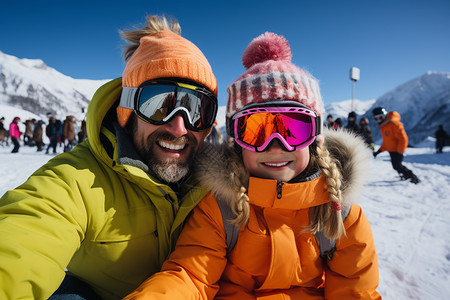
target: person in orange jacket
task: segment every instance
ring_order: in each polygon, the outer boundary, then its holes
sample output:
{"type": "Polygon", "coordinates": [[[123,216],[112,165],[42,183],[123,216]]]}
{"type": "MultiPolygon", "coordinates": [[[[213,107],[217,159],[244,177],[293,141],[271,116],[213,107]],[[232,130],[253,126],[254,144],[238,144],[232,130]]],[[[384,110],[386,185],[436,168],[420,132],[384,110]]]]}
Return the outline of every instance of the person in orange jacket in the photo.
{"type": "Polygon", "coordinates": [[[373,154],[375,158],[380,153],[384,151],[388,151],[390,155],[393,168],[397,171],[402,179],[406,180],[410,179],[410,182],[416,184],[420,182],[417,176],[409,169],[405,166],[403,164],[404,153],[408,145],[408,137],[401,122],[400,123],[401,117],[399,113],[395,111],[387,112],[385,108],[381,107],[377,107],[372,110],[372,114],[375,120],[379,124],[379,128],[382,135],[383,141],[381,147],[373,154]]]}
{"type": "Polygon", "coordinates": [[[360,206],[352,203],[363,185],[364,174],[369,170],[372,154],[361,139],[343,130],[322,130],[323,104],[316,79],[291,63],[291,49],[284,37],[267,32],[251,41],[242,57],[246,72],[228,87],[227,122],[227,133],[234,138],[234,146],[206,144],[196,160],[195,175],[210,191],[194,209],[181,234],[173,253],[164,264],[160,273],[156,273],[125,299],[373,299],[382,299],[376,289],[378,285],[378,261],[370,225],[360,206]],[[322,257],[316,238],[318,233],[324,234],[328,241],[335,240],[335,247],[322,257]],[[230,224],[239,228],[237,241],[233,248],[227,241],[233,238],[226,229],[230,224]],[[227,210],[232,212],[232,218],[225,218],[227,210]],[[262,125],[267,130],[258,130],[262,125]]]}

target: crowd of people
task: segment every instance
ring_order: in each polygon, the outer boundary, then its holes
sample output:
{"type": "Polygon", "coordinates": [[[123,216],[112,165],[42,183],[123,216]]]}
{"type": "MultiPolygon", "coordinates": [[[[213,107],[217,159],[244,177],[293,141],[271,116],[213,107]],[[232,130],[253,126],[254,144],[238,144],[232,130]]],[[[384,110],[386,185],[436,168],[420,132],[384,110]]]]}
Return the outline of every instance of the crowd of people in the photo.
{"type": "Polygon", "coordinates": [[[342,128],[344,128],[356,135],[359,135],[364,140],[366,144],[370,149],[374,150],[374,141],[373,136],[371,130],[369,126],[369,119],[366,117],[361,118],[358,126],[357,119],[357,114],[353,111],[348,114],[347,125],[344,127],[342,118],[339,117],[333,120],[333,115],[329,114],[327,117],[327,122],[324,124],[327,128],[336,130],[342,128]]]}
{"type": "Polygon", "coordinates": [[[33,147],[36,147],[38,152],[43,151],[47,140],[47,147],[45,153],[49,155],[51,149],[53,154],[57,154],[57,147],[63,147],[63,152],[68,152],[78,143],[82,142],[87,138],[86,127],[86,121],[83,119],[79,125],[76,119],[73,115],[68,115],[64,121],[59,120],[50,113],[47,113],[48,121],[47,125],[43,120],[28,119],[21,123],[21,118],[18,116],[14,117],[7,130],[4,124],[5,117],[0,117],[0,143],[4,146],[8,146],[10,140],[13,145],[12,153],[18,153],[21,145],[33,147]]]}

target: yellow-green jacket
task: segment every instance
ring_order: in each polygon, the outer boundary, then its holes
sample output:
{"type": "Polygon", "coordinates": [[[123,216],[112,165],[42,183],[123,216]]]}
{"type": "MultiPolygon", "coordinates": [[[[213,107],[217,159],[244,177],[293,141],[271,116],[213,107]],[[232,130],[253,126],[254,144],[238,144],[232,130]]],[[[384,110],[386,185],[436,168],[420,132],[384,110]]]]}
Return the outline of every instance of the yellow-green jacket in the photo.
{"type": "Polygon", "coordinates": [[[185,218],[205,194],[206,190],[197,188],[194,178],[188,178],[180,194],[185,195],[180,200],[172,189],[145,172],[146,166],[141,162],[121,129],[114,125],[115,105],[121,93],[121,78],[103,85],[95,94],[88,108],[87,117],[88,140],[76,146],[72,151],[58,155],[36,171],[24,184],[6,193],[0,200],[0,299],[47,299],[59,286],[65,275],[65,270],[88,283],[105,299],[116,299],[127,295],[149,276],[158,271],[174,246],[185,218]]]}

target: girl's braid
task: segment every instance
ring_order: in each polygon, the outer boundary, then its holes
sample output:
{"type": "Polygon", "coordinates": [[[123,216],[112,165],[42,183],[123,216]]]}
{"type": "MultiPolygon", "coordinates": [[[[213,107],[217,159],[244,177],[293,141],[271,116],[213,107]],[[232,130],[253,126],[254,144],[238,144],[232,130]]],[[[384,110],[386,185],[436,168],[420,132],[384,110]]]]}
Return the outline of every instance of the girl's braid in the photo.
{"type": "Polygon", "coordinates": [[[308,229],[315,233],[318,231],[322,231],[328,238],[333,239],[341,237],[345,232],[341,211],[342,198],[341,183],[341,175],[338,168],[337,163],[330,155],[328,150],[322,144],[318,144],[316,148],[317,158],[317,163],[326,181],[327,185],[328,194],[331,201],[322,205],[311,208],[310,213],[310,224],[308,229]]]}

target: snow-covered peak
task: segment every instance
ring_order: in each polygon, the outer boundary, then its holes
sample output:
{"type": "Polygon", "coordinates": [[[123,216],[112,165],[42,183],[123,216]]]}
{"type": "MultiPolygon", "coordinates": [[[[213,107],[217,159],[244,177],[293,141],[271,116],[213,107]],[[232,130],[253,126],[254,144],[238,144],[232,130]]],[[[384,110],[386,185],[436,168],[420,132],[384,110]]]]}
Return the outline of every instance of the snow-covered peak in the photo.
{"type": "Polygon", "coordinates": [[[0,52],[0,103],[6,104],[33,112],[38,115],[45,116],[46,112],[51,112],[59,118],[63,119],[67,115],[71,114],[75,115],[79,115],[83,108],[85,109],[97,88],[109,80],[97,80],[75,79],[65,75],[48,66],[41,59],[35,59],[19,58],[0,52]]]}
{"type": "Polygon", "coordinates": [[[335,120],[337,118],[346,119],[348,115],[352,110],[352,104],[353,106],[353,110],[357,115],[361,115],[365,114],[370,107],[375,103],[376,99],[369,100],[365,101],[357,99],[352,100],[346,100],[339,102],[331,103],[325,107],[325,112],[323,116],[325,119],[327,115],[331,114],[335,120]]]}

